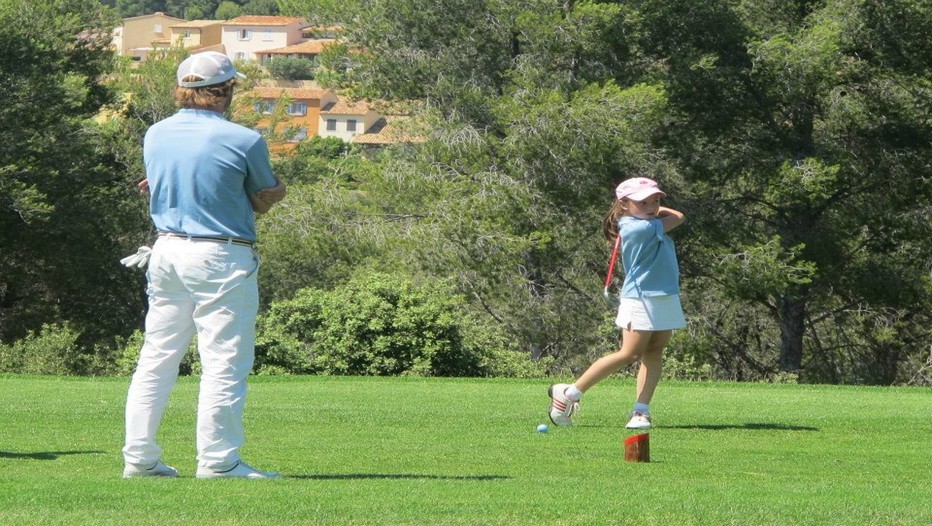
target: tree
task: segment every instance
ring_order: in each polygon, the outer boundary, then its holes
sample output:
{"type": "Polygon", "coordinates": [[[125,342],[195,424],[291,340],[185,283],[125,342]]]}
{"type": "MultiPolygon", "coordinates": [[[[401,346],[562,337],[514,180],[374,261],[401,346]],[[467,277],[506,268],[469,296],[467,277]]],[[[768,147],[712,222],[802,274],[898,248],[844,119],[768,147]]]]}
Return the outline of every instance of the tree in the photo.
{"type": "Polygon", "coordinates": [[[189,0],[165,0],[164,11],[162,11],[168,15],[180,18],[185,18],[188,10],[189,0]]]}
{"type": "Polygon", "coordinates": [[[214,13],[215,13],[220,0],[187,0],[183,2],[183,17],[188,20],[209,19],[215,19],[214,13]]]}
{"type": "MultiPolygon", "coordinates": [[[[675,205],[686,210],[691,224],[678,234],[692,315],[693,348],[709,347],[721,375],[753,377],[801,372],[804,380],[888,383],[896,380],[900,364],[928,339],[929,253],[928,115],[921,98],[929,93],[927,41],[902,37],[929,26],[929,12],[918,2],[881,3],[857,0],[725,3],[714,0],[642,0],[634,2],[456,2],[439,7],[423,0],[360,3],[347,26],[346,68],[328,68],[327,75],[363,96],[421,100],[435,125],[421,151],[399,149],[362,178],[367,213],[400,219],[379,223],[380,232],[397,244],[393,254],[376,254],[421,273],[454,273],[475,306],[508,327],[531,353],[558,355],[570,364],[582,352],[604,352],[605,340],[579,340],[564,335],[597,334],[596,290],[604,249],[592,229],[610,203],[610,187],[634,172],[661,178],[675,205]],[[911,199],[916,207],[903,214],[902,205],[911,199]]],[[[295,0],[282,7],[292,15],[305,8],[328,3],[295,0]]]]}
{"type": "Polygon", "coordinates": [[[316,67],[312,60],[293,57],[274,57],[265,65],[272,78],[283,80],[312,80],[314,77],[314,71],[316,67]]]}
{"type": "Polygon", "coordinates": [[[243,12],[252,15],[260,15],[275,16],[279,14],[279,8],[276,0],[248,0],[243,6],[243,12]]]}
{"type": "Polygon", "coordinates": [[[363,2],[359,0],[276,0],[282,16],[296,16],[303,17],[314,24],[325,25],[350,23],[361,8],[363,2]]]}
{"type": "MultiPolygon", "coordinates": [[[[914,271],[928,261],[928,239],[929,185],[921,175],[929,163],[928,149],[923,144],[929,130],[919,100],[929,81],[905,76],[900,65],[871,51],[886,45],[873,39],[872,2],[836,2],[821,4],[799,2],[776,5],[754,2],[753,16],[697,3],[642,2],[649,47],[668,63],[666,82],[676,111],[681,116],[669,138],[670,151],[677,154],[695,200],[694,226],[705,232],[703,245],[689,245],[689,270],[717,284],[724,299],[758,303],[777,325],[780,342],[778,360],[762,363],[763,371],[801,372],[814,381],[894,382],[899,361],[923,339],[923,309],[907,314],[907,305],[929,305],[928,285],[914,271]],[[899,325],[898,343],[875,356],[877,323],[899,325]],[[916,208],[903,214],[903,204],[909,202],[916,208]],[[896,289],[897,298],[881,293],[896,289]]],[[[900,24],[928,26],[930,16],[904,2],[900,24]]],[[[717,324],[713,315],[704,321],[712,329],[717,324]]]]}
{"type": "Polygon", "coordinates": [[[644,86],[626,92],[611,82],[622,72],[620,58],[629,56],[628,45],[614,34],[627,15],[615,6],[591,7],[584,13],[568,12],[541,2],[521,12],[511,2],[459,3],[439,9],[425,2],[409,1],[365,6],[347,30],[347,39],[367,52],[347,57],[359,63],[346,73],[357,92],[379,97],[420,99],[432,110],[433,140],[421,151],[399,149],[400,156],[388,155],[384,167],[358,176],[366,194],[354,200],[366,203],[352,221],[362,223],[361,234],[377,232],[367,246],[387,249],[367,252],[368,258],[427,274],[453,275],[476,308],[504,326],[536,358],[549,354],[572,360],[575,353],[606,349],[606,333],[594,329],[604,318],[594,297],[584,291],[604,250],[595,228],[612,202],[606,199],[619,171],[611,164],[626,156],[646,158],[629,134],[651,130],[664,93],[644,86]],[[605,111],[605,99],[618,108],[645,109],[646,116],[605,111]],[[601,49],[612,49],[612,57],[593,67],[601,49]],[[586,57],[586,73],[573,72],[579,60],[573,57],[586,57]],[[400,35],[390,40],[379,37],[387,32],[400,35]],[[599,21],[592,27],[583,22],[591,17],[599,21]],[[562,60],[548,60],[558,49],[562,60]],[[558,44],[551,43],[554,34],[562,36],[558,44]],[[574,89],[590,88],[574,96],[574,89]]]}
{"type": "Polygon", "coordinates": [[[135,214],[127,204],[137,195],[113,168],[112,159],[102,152],[91,131],[91,119],[113,95],[101,82],[111,68],[113,57],[106,38],[115,22],[96,0],[36,1],[3,0],[0,4],[0,21],[7,29],[0,37],[0,72],[3,76],[1,117],[5,123],[0,135],[0,225],[0,341],[12,341],[46,325],[74,322],[71,326],[81,334],[85,352],[93,352],[93,342],[101,341],[116,333],[126,320],[136,319],[136,307],[130,300],[138,277],[120,268],[118,254],[124,250],[125,232],[133,229],[135,214]]]}
{"type": "Polygon", "coordinates": [[[118,13],[122,18],[127,18],[152,14],[158,12],[166,12],[166,0],[116,0],[115,6],[118,13]]]}
{"type": "Polygon", "coordinates": [[[245,13],[244,9],[238,4],[228,0],[224,0],[218,5],[214,15],[215,18],[221,20],[226,20],[235,18],[241,16],[245,13]]]}

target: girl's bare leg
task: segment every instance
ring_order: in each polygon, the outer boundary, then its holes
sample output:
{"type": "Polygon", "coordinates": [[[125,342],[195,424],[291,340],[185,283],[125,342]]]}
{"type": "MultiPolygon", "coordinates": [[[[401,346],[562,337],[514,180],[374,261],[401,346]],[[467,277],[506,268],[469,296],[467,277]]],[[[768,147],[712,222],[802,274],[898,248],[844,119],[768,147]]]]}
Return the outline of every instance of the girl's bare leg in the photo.
{"type": "Polygon", "coordinates": [[[637,403],[649,404],[661,377],[662,369],[662,352],[672,336],[673,330],[665,330],[645,334],[650,336],[643,352],[640,356],[640,366],[637,377],[637,403]]]}
{"type": "MultiPolygon", "coordinates": [[[[619,350],[595,361],[576,381],[574,385],[583,393],[600,381],[639,359],[648,349],[653,338],[654,332],[630,330],[625,329],[622,334],[622,340],[619,350]]],[[[657,370],[659,379],[659,366],[650,368],[657,370]]],[[[639,379],[638,385],[640,393],[641,387],[639,379]]],[[[656,354],[659,360],[659,350],[656,354]]],[[[663,349],[662,344],[659,349],[663,349]]]]}

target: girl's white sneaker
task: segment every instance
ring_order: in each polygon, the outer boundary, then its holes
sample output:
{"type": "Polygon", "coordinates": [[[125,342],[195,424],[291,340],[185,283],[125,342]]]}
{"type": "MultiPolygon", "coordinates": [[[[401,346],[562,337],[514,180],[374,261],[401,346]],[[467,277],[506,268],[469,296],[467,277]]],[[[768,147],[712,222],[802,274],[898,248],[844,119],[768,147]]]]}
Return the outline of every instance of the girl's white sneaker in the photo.
{"type": "Polygon", "coordinates": [[[625,427],[628,429],[650,429],[652,426],[651,418],[649,414],[638,412],[634,412],[631,418],[625,427]]]}
{"type": "Polygon", "coordinates": [[[579,403],[571,400],[565,395],[565,391],[569,384],[554,384],[549,387],[548,394],[551,398],[551,403],[549,412],[549,416],[552,422],[559,426],[571,426],[573,422],[572,418],[579,408],[579,403]]]}

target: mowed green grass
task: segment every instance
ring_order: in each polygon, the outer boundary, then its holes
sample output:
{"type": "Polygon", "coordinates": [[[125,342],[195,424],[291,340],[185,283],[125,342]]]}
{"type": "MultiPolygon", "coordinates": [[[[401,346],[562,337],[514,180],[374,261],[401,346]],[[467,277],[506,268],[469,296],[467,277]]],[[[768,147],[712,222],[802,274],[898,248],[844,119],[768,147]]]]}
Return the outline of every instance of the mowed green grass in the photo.
{"type": "Polygon", "coordinates": [[[282,471],[283,481],[193,479],[197,379],[183,378],[174,392],[160,435],[166,462],[182,471],[179,479],[121,479],[123,410],[128,379],[88,379],[0,376],[0,525],[289,525],[293,524],[478,525],[640,524],[648,525],[932,525],[932,390],[917,388],[869,388],[721,383],[661,383],[653,407],[657,427],[650,432],[651,463],[624,462],[625,417],[633,398],[633,382],[609,379],[587,393],[577,426],[538,433],[535,426],[546,421],[547,381],[453,379],[302,377],[252,378],[248,402],[246,460],[262,469],[282,471]]]}

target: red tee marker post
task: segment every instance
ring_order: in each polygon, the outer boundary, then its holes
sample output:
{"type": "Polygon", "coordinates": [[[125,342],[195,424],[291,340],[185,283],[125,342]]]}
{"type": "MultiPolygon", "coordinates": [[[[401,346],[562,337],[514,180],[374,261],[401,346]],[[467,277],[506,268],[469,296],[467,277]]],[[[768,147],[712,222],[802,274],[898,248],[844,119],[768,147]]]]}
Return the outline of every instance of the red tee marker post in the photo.
{"type": "Polygon", "coordinates": [[[624,439],[624,444],[625,460],[629,462],[650,462],[649,433],[640,433],[624,439]]]}

